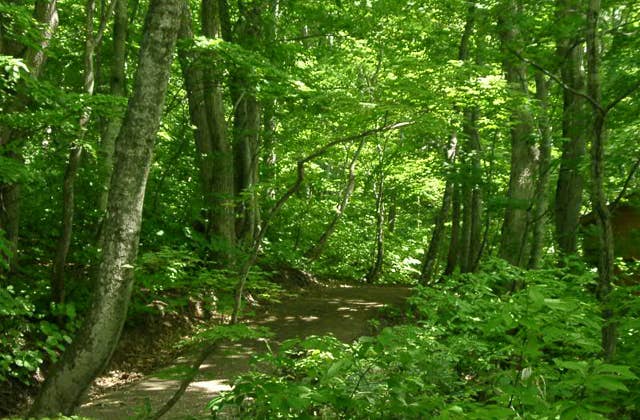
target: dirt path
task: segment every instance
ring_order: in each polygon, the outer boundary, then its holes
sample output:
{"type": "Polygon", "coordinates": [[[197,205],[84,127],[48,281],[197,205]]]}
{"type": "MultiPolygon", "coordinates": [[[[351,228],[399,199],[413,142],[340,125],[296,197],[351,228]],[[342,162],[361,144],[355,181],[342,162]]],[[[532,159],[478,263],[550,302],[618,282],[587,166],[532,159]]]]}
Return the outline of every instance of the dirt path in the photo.
{"type": "MultiPolygon", "coordinates": [[[[286,339],[331,333],[341,340],[348,342],[371,332],[368,321],[376,317],[378,309],[383,306],[401,304],[409,294],[409,289],[401,287],[358,286],[354,287],[331,287],[314,289],[306,293],[273,306],[254,324],[269,327],[275,335],[270,342],[271,347],[286,339]]],[[[180,400],[164,418],[179,419],[206,417],[205,406],[220,391],[228,389],[231,380],[248,369],[250,355],[267,350],[264,341],[223,346],[203,363],[198,376],[180,400]]],[[[82,406],[77,415],[100,419],[125,419],[142,412],[146,405],[153,412],[171,397],[180,381],[164,378],[160,375],[147,377],[136,383],[115,391],[82,406]]]]}

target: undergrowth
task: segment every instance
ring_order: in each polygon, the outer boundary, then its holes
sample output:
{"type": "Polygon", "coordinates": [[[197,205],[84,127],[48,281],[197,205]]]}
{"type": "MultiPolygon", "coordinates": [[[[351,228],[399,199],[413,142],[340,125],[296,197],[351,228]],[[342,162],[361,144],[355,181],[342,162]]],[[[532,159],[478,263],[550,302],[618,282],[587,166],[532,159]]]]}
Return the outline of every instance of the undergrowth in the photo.
{"type": "Polygon", "coordinates": [[[257,369],[237,379],[234,389],[212,400],[209,406],[214,414],[224,412],[239,418],[375,418],[379,419],[430,418],[453,419],[457,418],[496,419],[511,418],[558,419],[638,418],[640,399],[637,318],[640,306],[635,295],[618,288],[619,351],[616,360],[605,362],[600,358],[602,321],[599,305],[591,291],[595,280],[591,272],[577,265],[523,272],[498,261],[490,261],[476,274],[456,275],[430,287],[418,287],[410,300],[410,323],[386,328],[376,337],[364,337],[349,346],[330,336],[284,342],[277,354],[256,357],[257,369]],[[508,291],[514,283],[522,287],[516,292],[508,291]]]}

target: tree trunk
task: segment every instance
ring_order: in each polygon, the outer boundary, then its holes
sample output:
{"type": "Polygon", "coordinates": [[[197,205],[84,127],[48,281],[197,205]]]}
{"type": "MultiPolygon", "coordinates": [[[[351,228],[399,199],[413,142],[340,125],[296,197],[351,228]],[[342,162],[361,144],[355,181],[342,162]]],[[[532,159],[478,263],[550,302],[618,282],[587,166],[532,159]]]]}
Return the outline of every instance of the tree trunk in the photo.
{"type": "Polygon", "coordinates": [[[245,244],[250,244],[259,220],[258,216],[257,199],[255,188],[257,181],[259,159],[258,154],[258,144],[260,125],[260,106],[254,94],[249,92],[253,89],[244,78],[236,77],[234,82],[238,90],[233,96],[237,106],[234,119],[234,141],[235,195],[240,201],[238,212],[236,228],[238,241],[245,244]]]}
{"type": "MultiPolygon", "coordinates": [[[[583,97],[565,88],[563,94],[562,135],[563,139],[559,173],[556,190],[555,201],[555,229],[556,239],[560,250],[564,255],[575,254],[577,249],[577,243],[576,236],[582,201],[583,185],[583,174],[580,168],[585,154],[586,128],[585,101],[583,97]]],[[[585,87],[583,69],[583,44],[579,37],[579,31],[577,27],[575,31],[559,31],[562,35],[557,38],[557,53],[558,59],[561,63],[561,75],[563,83],[575,91],[582,92],[585,87]]],[[[571,28],[571,24],[580,21],[582,3],[577,0],[557,0],[558,27],[571,28]]]]}
{"type": "Polygon", "coordinates": [[[477,126],[477,121],[479,117],[479,109],[475,107],[471,110],[472,114],[471,122],[472,126],[471,136],[469,137],[471,156],[471,166],[470,179],[472,183],[471,187],[470,208],[470,238],[468,255],[465,272],[472,272],[476,271],[482,252],[482,194],[483,194],[481,186],[482,178],[481,155],[481,147],[480,138],[477,126]]]}
{"type": "MultiPolygon", "coordinates": [[[[231,78],[231,94],[234,107],[234,121],[233,140],[235,179],[235,194],[239,202],[237,213],[236,233],[238,241],[248,246],[252,244],[257,229],[260,224],[260,219],[257,195],[255,189],[258,181],[259,167],[259,144],[261,120],[261,108],[256,96],[255,83],[251,78],[250,69],[238,67],[231,78]]],[[[262,6],[257,3],[245,6],[241,10],[241,15],[235,29],[235,41],[248,50],[255,50],[262,33],[262,24],[261,20],[262,6]]]]}
{"type": "Polygon", "coordinates": [[[106,217],[100,240],[103,248],[96,270],[94,298],[86,318],[76,337],[48,376],[28,416],[50,416],[60,413],[67,415],[72,414],[84,393],[93,380],[106,366],[116,346],[125,320],[133,284],[133,274],[138,245],[145,189],[152,158],[153,145],[160,122],[178,29],[184,5],[182,0],[152,0],[146,18],[140,50],[139,62],[133,91],[116,144],[114,173],[112,177],[106,217]]]}
{"type": "Polygon", "coordinates": [[[517,58],[510,50],[518,49],[517,44],[521,43],[519,31],[514,21],[519,12],[518,7],[513,1],[509,1],[500,23],[503,52],[503,65],[508,85],[513,94],[511,116],[511,164],[508,194],[508,200],[502,230],[500,256],[513,265],[522,266],[526,263],[527,234],[528,228],[528,212],[534,192],[534,183],[533,176],[537,162],[538,152],[532,133],[532,124],[530,111],[527,106],[526,99],[528,95],[527,70],[526,65],[517,58]]]}
{"type": "Polygon", "coordinates": [[[480,140],[477,127],[478,111],[477,107],[473,107],[465,111],[464,120],[465,148],[467,152],[466,178],[462,189],[463,197],[462,201],[463,205],[460,256],[460,265],[462,273],[474,271],[480,250],[481,218],[481,193],[479,184],[481,180],[480,145],[480,140]]]}
{"type": "Polygon", "coordinates": [[[535,197],[535,202],[533,207],[531,224],[532,228],[531,250],[528,264],[528,268],[533,269],[537,268],[540,264],[547,226],[548,197],[548,193],[551,165],[551,146],[552,132],[549,120],[548,83],[544,75],[540,72],[536,72],[535,76],[536,84],[536,99],[539,101],[540,111],[537,124],[540,138],[540,156],[538,164],[538,173],[535,197]]]}
{"type": "Polygon", "coordinates": [[[590,0],[587,15],[587,92],[594,102],[593,107],[591,137],[591,194],[592,208],[599,230],[599,247],[597,296],[603,307],[602,347],[605,359],[611,360],[615,354],[616,346],[616,326],[613,319],[614,312],[610,294],[612,289],[614,262],[614,241],[610,214],[604,189],[605,133],[605,122],[607,110],[603,109],[601,105],[600,56],[600,42],[598,32],[598,26],[600,10],[600,0],[590,0]]]}
{"type": "MultiPolygon", "coordinates": [[[[448,173],[442,200],[442,204],[435,218],[432,236],[426,253],[421,272],[420,282],[424,285],[429,284],[432,280],[434,274],[441,242],[444,234],[445,224],[448,218],[454,187],[454,183],[452,177],[452,173],[448,173]]],[[[457,136],[455,132],[451,135],[449,143],[445,151],[445,164],[452,172],[455,161],[457,144],[457,136]]]]}
{"type": "MultiPolygon", "coordinates": [[[[188,45],[182,45],[179,51],[181,65],[188,99],[191,122],[195,128],[194,133],[202,196],[208,219],[206,233],[211,244],[214,258],[223,264],[231,259],[231,249],[235,242],[235,216],[233,208],[233,157],[227,137],[221,81],[221,70],[200,54],[193,53],[188,45]]],[[[215,1],[203,0],[202,10],[203,34],[212,39],[221,38],[220,12],[215,1]]],[[[193,33],[190,15],[186,15],[181,24],[181,38],[188,44],[193,44],[193,33]]]]}
{"type": "Polygon", "coordinates": [[[375,252],[375,260],[365,277],[366,281],[371,284],[375,283],[379,279],[382,274],[384,258],[384,216],[385,212],[384,203],[385,174],[384,163],[385,146],[378,144],[378,177],[375,184],[374,189],[376,201],[376,229],[375,252]]]}
{"type": "MultiPolygon", "coordinates": [[[[67,167],[64,174],[63,187],[63,202],[61,232],[57,242],[56,252],[53,263],[52,276],[52,301],[58,303],[63,303],[65,295],[65,268],[73,232],[73,222],[75,210],[75,181],[83,150],[81,144],[91,116],[91,108],[84,108],[79,123],[79,140],[71,143],[67,167]]],[[[93,95],[95,83],[94,58],[97,43],[103,34],[94,35],[95,0],[88,0],[85,9],[86,14],[85,33],[84,70],[83,92],[89,96],[93,95]]],[[[105,14],[101,28],[103,28],[109,16],[105,14]]]]}
{"type": "Polygon", "coordinates": [[[63,186],[62,221],[62,230],[57,242],[56,252],[53,263],[51,285],[51,301],[59,304],[64,303],[65,295],[65,267],[72,237],[75,196],[75,179],[78,169],[80,161],[82,149],[78,146],[72,146],[69,157],[69,161],[64,175],[63,186]]]}
{"type": "MultiPolygon", "coordinates": [[[[110,94],[117,97],[126,97],[126,66],[128,21],[128,0],[112,0],[116,1],[113,30],[113,52],[110,79],[110,94]]],[[[111,175],[113,171],[113,163],[115,143],[122,121],[121,117],[113,115],[106,122],[102,135],[98,153],[99,157],[99,186],[98,209],[100,216],[99,226],[101,225],[106,211],[111,175]]]]}
{"type": "Polygon", "coordinates": [[[342,200],[338,205],[334,216],[319,239],[305,254],[309,261],[314,261],[321,255],[330,236],[333,234],[347,207],[351,196],[355,188],[355,172],[356,164],[365,141],[364,138],[359,144],[351,160],[348,171],[347,182],[343,194],[342,200]]]}
{"type": "Polygon", "coordinates": [[[452,194],[452,209],[450,241],[448,251],[446,268],[443,274],[446,275],[450,275],[454,273],[459,261],[460,222],[461,204],[460,184],[454,182],[452,194]]]}
{"type": "MultiPolygon", "coordinates": [[[[37,78],[41,74],[46,58],[45,52],[58,25],[57,0],[36,0],[34,11],[34,19],[41,24],[40,40],[39,45],[34,48],[16,44],[9,45],[0,39],[0,54],[23,58],[31,77],[37,78]],[[25,51],[22,56],[20,55],[23,50],[25,51]]],[[[12,270],[15,266],[15,258],[18,248],[20,209],[20,182],[0,180],[0,230],[4,232],[4,238],[0,239],[8,242],[6,246],[8,253],[0,253],[2,260],[0,264],[0,273],[4,270],[12,270]]],[[[14,144],[22,136],[10,126],[0,125],[0,152],[3,156],[21,162],[20,151],[23,144],[14,144]],[[7,153],[6,149],[14,149],[7,153]]],[[[4,110],[5,115],[14,112],[20,112],[26,108],[30,101],[24,91],[23,82],[17,89],[17,94],[12,98],[8,99],[4,110]]]]}

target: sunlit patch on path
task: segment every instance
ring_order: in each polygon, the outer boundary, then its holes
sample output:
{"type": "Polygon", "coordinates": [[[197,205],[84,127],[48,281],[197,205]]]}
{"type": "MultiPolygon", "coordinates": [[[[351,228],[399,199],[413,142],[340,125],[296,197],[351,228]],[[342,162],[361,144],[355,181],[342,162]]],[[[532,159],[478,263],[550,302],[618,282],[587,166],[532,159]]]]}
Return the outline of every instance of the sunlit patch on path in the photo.
{"type": "MultiPolygon", "coordinates": [[[[347,343],[370,333],[369,320],[377,318],[379,308],[385,305],[401,304],[409,294],[409,288],[392,287],[358,286],[354,287],[335,287],[314,289],[302,295],[289,299],[269,308],[254,324],[269,327],[275,335],[268,341],[262,340],[251,342],[229,344],[222,346],[202,364],[197,378],[189,387],[181,399],[163,419],[182,419],[190,417],[206,417],[205,405],[219,392],[230,389],[230,383],[237,375],[248,370],[250,355],[276,348],[284,340],[297,337],[302,338],[312,335],[330,334],[347,343]]],[[[148,410],[153,412],[171,397],[180,384],[169,372],[170,368],[165,371],[107,394],[82,406],[77,414],[99,419],[125,419],[148,410]]]]}

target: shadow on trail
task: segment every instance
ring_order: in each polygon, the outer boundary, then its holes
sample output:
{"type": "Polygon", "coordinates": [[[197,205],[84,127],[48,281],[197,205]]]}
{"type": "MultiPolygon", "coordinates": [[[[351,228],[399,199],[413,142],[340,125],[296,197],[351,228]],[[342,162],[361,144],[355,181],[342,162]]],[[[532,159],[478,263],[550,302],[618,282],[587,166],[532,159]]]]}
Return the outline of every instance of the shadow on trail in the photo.
{"type": "MultiPolygon", "coordinates": [[[[381,307],[388,305],[401,305],[410,293],[410,289],[402,287],[355,286],[314,288],[300,295],[270,306],[259,314],[250,324],[268,327],[275,335],[268,340],[257,340],[221,345],[201,366],[197,377],[180,400],[164,418],[175,419],[206,417],[205,407],[209,400],[222,391],[230,389],[230,384],[236,376],[248,370],[250,357],[254,354],[271,350],[275,351],[282,341],[293,338],[303,338],[313,335],[332,334],[343,342],[351,342],[361,336],[371,333],[370,320],[377,318],[381,307]]],[[[163,372],[109,393],[82,406],[77,414],[99,419],[122,419],[146,412],[152,412],[172,396],[179,383],[169,368],[163,372]]]]}

